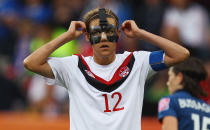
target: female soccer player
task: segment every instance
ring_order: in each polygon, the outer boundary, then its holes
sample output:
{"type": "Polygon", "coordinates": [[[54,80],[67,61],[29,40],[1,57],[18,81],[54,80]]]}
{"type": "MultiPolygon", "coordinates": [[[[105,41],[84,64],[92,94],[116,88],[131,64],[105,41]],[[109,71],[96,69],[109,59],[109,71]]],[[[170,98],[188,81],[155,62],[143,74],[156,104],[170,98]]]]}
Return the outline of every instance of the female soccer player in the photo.
{"type": "Polygon", "coordinates": [[[70,99],[70,129],[73,130],[141,130],[141,114],[145,81],[148,75],[155,71],[157,71],[185,60],[189,55],[189,51],[178,44],[138,28],[133,20],[128,20],[123,23],[119,29],[119,22],[117,16],[110,10],[102,8],[92,10],[85,15],[83,21],[72,21],[68,31],[52,41],[51,41],[35,51],[24,60],[24,66],[30,70],[46,77],[55,79],[55,83],[64,86],[68,91],[70,99]],[[48,58],[50,54],[63,44],[77,38],[83,34],[85,34],[93,49],[93,56],[85,57],[78,55],[74,55],[69,57],[59,58],[48,58]],[[129,52],[125,52],[122,54],[116,54],[116,46],[121,30],[129,37],[142,39],[148,41],[162,49],[164,51],[151,52],[141,51],[129,52]]]}
{"type": "Polygon", "coordinates": [[[168,72],[169,78],[167,83],[169,91],[171,95],[163,98],[159,101],[159,104],[158,109],[159,113],[158,117],[159,119],[162,123],[162,130],[209,130],[210,128],[210,105],[207,104],[202,100],[198,97],[205,96],[206,96],[206,94],[202,89],[199,84],[203,80],[207,77],[207,73],[201,61],[195,58],[190,58],[185,61],[181,63],[170,68],[168,72]]]}

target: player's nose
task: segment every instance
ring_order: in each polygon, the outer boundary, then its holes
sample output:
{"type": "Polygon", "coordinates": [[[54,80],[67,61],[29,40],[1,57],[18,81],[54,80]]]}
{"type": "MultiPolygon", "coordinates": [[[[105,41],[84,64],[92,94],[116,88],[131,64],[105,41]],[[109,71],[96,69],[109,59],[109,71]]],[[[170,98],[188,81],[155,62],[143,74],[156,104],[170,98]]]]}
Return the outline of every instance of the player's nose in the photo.
{"type": "Polygon", "coordinates": [[[101,42],[106,41],[107,41],[107,37],[106,33],[102,32],[101,37],[101,42]]]}

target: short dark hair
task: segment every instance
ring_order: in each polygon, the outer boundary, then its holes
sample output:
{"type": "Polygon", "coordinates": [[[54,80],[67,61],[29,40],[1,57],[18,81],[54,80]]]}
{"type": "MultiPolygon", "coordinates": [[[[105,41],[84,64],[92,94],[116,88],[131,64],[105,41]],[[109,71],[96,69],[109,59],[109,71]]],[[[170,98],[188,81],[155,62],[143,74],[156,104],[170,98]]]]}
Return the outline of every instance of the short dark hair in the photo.
{"type": "Polygon", "coordinates": [[[206,94],[200,85],[200,81],[202,81],[206,79],[208,75],[203,64],[199,59],[192,57],[191,57],[189,58],[183,62],[174,66],[173,65],[172,71],[177,75],[180,71],[183,75],[183,79],[181,83],[183,85],[184,89],[185,90],[192,94],[193,96],[198,97],[202,96],[205,97],[207,96],[207,92],[206,94]]]}

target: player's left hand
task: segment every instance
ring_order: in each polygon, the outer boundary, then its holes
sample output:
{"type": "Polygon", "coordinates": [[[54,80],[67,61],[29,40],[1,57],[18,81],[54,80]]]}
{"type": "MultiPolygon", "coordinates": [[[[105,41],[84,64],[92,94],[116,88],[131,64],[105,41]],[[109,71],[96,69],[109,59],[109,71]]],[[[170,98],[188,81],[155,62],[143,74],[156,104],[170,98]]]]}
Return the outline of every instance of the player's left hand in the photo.
{"type": "Polygon", "coordinates": [[[140,30],[136,24],[135,21],[131,20],[127,20],[123,22],[121,26],[121,30],[125,33],[126,36],[130,38],[134,38],[138,37],[139,30],[140,30]]]}

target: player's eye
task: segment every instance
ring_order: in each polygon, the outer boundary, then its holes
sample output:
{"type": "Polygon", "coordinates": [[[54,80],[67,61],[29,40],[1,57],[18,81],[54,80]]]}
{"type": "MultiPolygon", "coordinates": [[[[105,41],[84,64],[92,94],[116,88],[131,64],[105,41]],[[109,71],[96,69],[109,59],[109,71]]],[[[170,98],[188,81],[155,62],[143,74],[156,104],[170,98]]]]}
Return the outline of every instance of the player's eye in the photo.
{"type": "Polygon", "coordinates": [[[113,29],[106,31],[106,34],[109,35],[114,35],[115,34],[115,30],[113,29]]]}
{"type": "Polygon", "coordinates": [[[101,32],[99,31],[94,31],[90,33],[95,36],[101,35],[101,32]]]}

